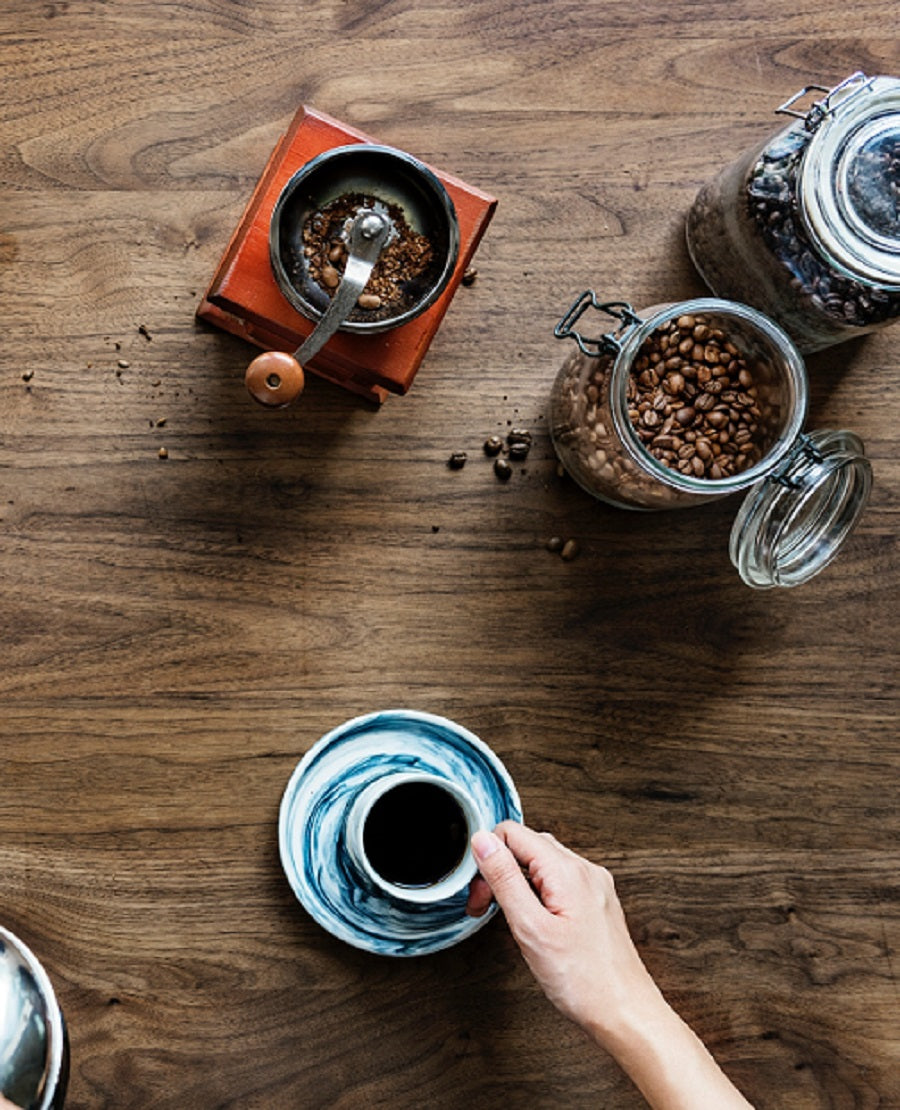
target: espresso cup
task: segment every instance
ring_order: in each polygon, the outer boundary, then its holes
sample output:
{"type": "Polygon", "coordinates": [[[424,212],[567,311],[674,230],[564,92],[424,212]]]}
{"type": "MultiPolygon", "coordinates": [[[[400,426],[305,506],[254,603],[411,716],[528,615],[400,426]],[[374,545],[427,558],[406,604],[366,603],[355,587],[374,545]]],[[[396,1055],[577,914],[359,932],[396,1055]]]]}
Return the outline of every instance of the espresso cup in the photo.
{"type": "Polygon", "coordinates": [[[434,774],[415,772],[400,772],[383,775],[364,788],[352,804],[347,815],[345,834],[347,851],[366,883],[392,900],[420,905],[438,903],[454,897],[468,886],[477,870],[470,846],[471,837],[483,824],[474,800],[457,784],[434,774]]]}

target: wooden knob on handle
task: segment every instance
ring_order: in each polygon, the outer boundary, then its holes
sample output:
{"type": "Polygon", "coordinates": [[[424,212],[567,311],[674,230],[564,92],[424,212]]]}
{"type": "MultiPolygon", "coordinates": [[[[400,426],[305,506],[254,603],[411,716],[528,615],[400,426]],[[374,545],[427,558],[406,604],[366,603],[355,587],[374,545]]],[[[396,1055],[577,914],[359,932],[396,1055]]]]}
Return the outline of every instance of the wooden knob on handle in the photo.
{"type": "Polygon", "coordinates": [[[258,402],[269,407],[283,407],[294,401],[304,389],[304,373],[300,364],[292,355],[285,352],[269,351],[259,355],[248,366],[245,376],[245,383],[249,392],[258,402]]]}

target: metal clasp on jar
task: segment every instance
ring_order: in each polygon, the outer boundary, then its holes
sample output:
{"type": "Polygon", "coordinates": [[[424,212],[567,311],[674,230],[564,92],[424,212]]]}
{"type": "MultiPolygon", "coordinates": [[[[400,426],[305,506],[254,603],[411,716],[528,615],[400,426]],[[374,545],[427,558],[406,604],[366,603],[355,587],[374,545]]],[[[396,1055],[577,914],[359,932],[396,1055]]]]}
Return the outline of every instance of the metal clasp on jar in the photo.
{"type": "Polygon", "coordinates": [[[809,465],[820,466],[824,463],[825,458],[808,434],[801,433],[790,451],[777,470],[770,476],[772,481],[787,489],[800,489],[802,484],[797,476],[801,469],[809,465]]]}
{"type": "Polygon", "coordinates": [[[573,338],[583,354],[592,357],[598,357],[603,354],[617,354],[621,350],[622,340],[635,327],[643,323],[642,319],[635,313],[631,304],[621,301],[599,302],[593,290],[586,290],[575,299],[570,307],[554,328],[554,336],[558,339],[573,338]],[[574,327],[590,307],[620,321],[619,326],[613,331],[594,338],[584,336],[574,327]]]}
{"type": "Polygon", "coordinates": [[[776,109],[776,114],[786,114],[804,121],[804,128],[809,132],[815,132],[825,119],[850,98],[871,87],[874,79],[868,78],[862,71],[858,71],[832,88],[816,84],[808,85],[796,93],[776,109]],[[799,111],[792,108],[796,103],[812,92],[821,92],[826,94],[821,100],[815,101],[807,111],[799,111]]]}

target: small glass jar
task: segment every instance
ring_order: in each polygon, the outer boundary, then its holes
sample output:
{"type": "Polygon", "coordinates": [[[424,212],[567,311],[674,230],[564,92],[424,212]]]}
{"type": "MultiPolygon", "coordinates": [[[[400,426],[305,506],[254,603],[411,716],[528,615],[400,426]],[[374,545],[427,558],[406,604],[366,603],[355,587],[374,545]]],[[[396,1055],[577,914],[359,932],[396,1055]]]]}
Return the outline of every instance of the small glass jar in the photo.
{"type": "Polygon", "coordinates": [[[794,586],[809,579],[831,561],[863,510],[871,488],[871,468],[859,438],[847,431],[802,433],[808,405],[807,375],[801,356],[783,329],[749,306],[712,297],[649,308],[638,315],[627,302],[601,302],[590,290],[579,296],[553,331],[557,338],[573,338],[577,344],[557,374],[550,396],[550,431],[557,454],[569,474],[590,494],[621,509],[658,510],[694,506],[749,489],[731,536],[731,558],[745,582],[753,587],[794,586]],[[575,327],[588,309],[595,309],[617,325],[597,338],[587,338],[575,327]]]}
{"type": "Polygon", "coordinates": [[[687,216],[686,235],[689,252],[703,280],[715,295],[751,304],[779,323],[804,353],[814,351],[882,327],[900,317],[900,79],[856,73],[829,91],[821,86],[808,86],[776,110],[794,117],[794,122],[744,154],[700,190],[687,216]],[[827,93],[804,114],[792,106],[813,90],[827,93]]]}

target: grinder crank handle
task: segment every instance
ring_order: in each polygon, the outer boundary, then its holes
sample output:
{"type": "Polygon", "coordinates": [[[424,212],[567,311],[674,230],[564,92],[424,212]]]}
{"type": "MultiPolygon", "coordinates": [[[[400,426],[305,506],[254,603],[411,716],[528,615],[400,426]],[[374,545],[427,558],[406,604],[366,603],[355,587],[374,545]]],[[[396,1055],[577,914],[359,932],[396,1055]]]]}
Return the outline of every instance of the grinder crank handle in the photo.
{"type": "Polygon", "coordinates": [[[245,383],[253,398],[269,407],[284,407],[294,401],[305,387],[303,365],[318,353],[348,317],[367,282],[392,229],[391,220],[372,209],[362,209],[355,217],[349,233],[348,255],[342,279],[328,307],[307,339],[293,354],[280,351],[269,351],[259,355],[249,364],[245,376],[245,383]]]}

